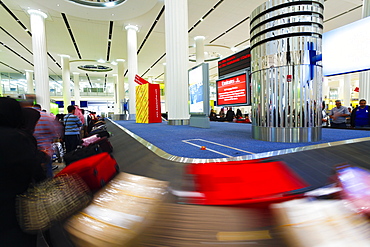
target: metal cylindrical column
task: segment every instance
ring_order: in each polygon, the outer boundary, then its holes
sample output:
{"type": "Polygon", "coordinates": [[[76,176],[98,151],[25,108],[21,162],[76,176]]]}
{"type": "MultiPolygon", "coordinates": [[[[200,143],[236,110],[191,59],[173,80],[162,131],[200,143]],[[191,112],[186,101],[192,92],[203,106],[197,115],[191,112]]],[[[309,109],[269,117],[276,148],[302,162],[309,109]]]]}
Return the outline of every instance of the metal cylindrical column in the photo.
{"type": "Polygon", "coordinates": [[[47,60],[46,40],[44,19],[48,17],[46,14],[40,11],[30,9],[32,10],[28,10],[30,17],[32,36],[32,45],[34,66],[35,82],[35,90],[37,101],[41,106],[44,109],[50,112],[50,95],[49,78],[47,60]]]}
{"type": "Polygon", "coordinates": [[[204,62],[204,41],[205,37],[203,36],[197,36],[193,39],[195,40],[196,52],[196,64],[200,64],[204,62]]]}
{"type": "Polygon", "coordinates": [[[321,140],[321,133],[322,71],[322,65],[320,57],[322,52],[323,12],[323,0],[300,1],[296,0],[269,0],[251,13],[251,28],[252,116],[252,128],[253,138],[266,141],[283,142],[312,142],[321,140]],[[295,14],[300,11],[300,15],[295,14]]]}
{"type": "Polygon", "coordinates": [[[0,97],[3,97],[3,86],[2,82],[1,73],[0,74],[0,97]]]}
{"type": "Polygon", "coordinates": [[[74,83],[74,93],[75,105],[78,105],[80,108],[80,99],[81,101],[80,92],[80,78],[79,76],[80,74],[76,72],[73,73],[74,83]]]}
{"type": "Polygon", "coordinates": [[[34,94],[35,92],[34,93],[33,77],[33,71],[29,70],[26,70],[26,74],[27,88],[27,93],[30,94],[34,94]]]}
{"type": "Polygon", "coordinates": [[[136,118],[136,91],[135,74],[136,76],[138,70],[137,53],[137,35],[138,27],[131,25],[129,25],[124,28],[127,30],[127,43],[128,65],[128,71],[129,93],[129,101],[130,99],[129,108],[129,119],[131,120],[135,120],[136,118]]]}
{"type": "Polygon", "coordinates": [[[67,107],[71,104],[71,100],[70,83],[70,64],[69,59],[70,57],[66,55],[61,55],[62,74],[63,84],[63,93],[64,109],[64,113],[68,113],[67,107]]]}
{"type": "MultiPolygon", "coordinates": [[[[117,100],[118,114],[122,114],[124,109],[122,107],[122,103],[125,97],[124,78],[124,72],[125,74],[124,68],[124,64],[125,60],[123,59],[117,59],[117,72],[118,70],[117,79],[117,100]]],[[[135,96],[136,96],[135,91],[136,84],[135,86],[134,84],[133,88],[135,96]]],[[[130,92],[132,91],[130,90],[129,90],[130,92]]],[[[136,69],[137,71],[137,66],[136,69]]]]}
{"type": "Polygon", "coordinates": [[[166,49],[166,73],[167,71],[166,80],[166,95],[168,114],[168,124],[173,125],[188,125],[190,116],[189,114],[188,97],[188,56],[189,52],[188,37],[188,11],[187,0],[165,0],[165,27],[166,49]]]}

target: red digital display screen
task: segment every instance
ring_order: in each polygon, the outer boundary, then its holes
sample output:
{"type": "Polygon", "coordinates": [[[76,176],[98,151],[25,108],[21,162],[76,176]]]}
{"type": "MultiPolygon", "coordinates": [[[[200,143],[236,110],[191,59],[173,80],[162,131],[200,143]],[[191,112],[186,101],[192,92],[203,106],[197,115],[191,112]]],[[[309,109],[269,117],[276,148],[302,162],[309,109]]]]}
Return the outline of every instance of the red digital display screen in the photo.
{"type": "Polygon", "coordinates": [[[246,105],[249,104],[249,91],[247,87],[247,76],[246,74],[242,74],[240,75],[239,75],[220,80],[217,81],[217,105],[229,105],[242,104],[246,105]]]}

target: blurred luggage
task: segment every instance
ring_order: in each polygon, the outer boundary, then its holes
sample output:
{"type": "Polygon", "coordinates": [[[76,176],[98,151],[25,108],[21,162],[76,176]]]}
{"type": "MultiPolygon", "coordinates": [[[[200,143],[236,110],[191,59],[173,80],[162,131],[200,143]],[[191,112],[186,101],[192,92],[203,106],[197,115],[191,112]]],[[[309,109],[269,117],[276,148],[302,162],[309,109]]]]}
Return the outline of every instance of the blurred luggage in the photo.
{"type": "Polygon", "coordinates": [[[88,135],[88,136],[97,135],[99,137],[105,137],[109,138],[110,137],[110,133],[106,130],[102,129],[97,129],[93,131],[91,131],[88,135]]]}
{"type": "Polygon", "coordinates": [[[90,205],[80,212],[69,219],[65,224],[65,228],[76,247],[102,246],[107,247],[130,246],[130,244],[150,223],[150,214],[156,211],[163,200],[167,189],[167,182],[121,172],[109,183],[95,194],[93,201],[90,205]]]}
{"type": "Polygon", "coordinates": [[[52,146],[54,151],[53,157],[53,161],[58,161],[60,164],[63,160],[64,155],[64,151],[63,144],[60,142],[54,142],[53,144],[52,142],[52,146]]]}
{"type": "Polygon", "coordinates": [[[96,122],[93,124],[93,127],[96,127],[101,126],[106,124],[105,121],[100,120],[96,122]]]}
{"type": "Polygon", "coordinates": [[[249,160],[247,161],[235,161],[207,163],[195,163],[187,166],[187,172],[193,175],[196,191],[202,193],[203,197],[190,198],[190,203],[209,205],[229,205],[253,203],[281,201],[302,196],[291,191],[303,189],[310,186],[302,179],[282,161],[270,160],[249,160]]]}
{"type": "Polygon", "coordinates": [[[90,190],[81,178],[75,175],[69,176],[65,175],[51,179],[31,187],[24,193],[18,196],[17,197],[17,215],[19,224],[23,231],[32,233],[36,233],[40,230],[46,230],[56,221],[64,220],[88,205],[92,199],[90,190]]]}
{"type": "Polygon", "coordinates": [[[369,236],[370,226],[366,217],[357,213],[349,206],[345,200],[319,200],[313,201],[306,199],[299,199],[277,204],[273,204],[271,208],[276,220],[279,225],[277,229],[279,229],[287,244],[292,247],[309,247],[318,246],[323,247],[344,246],[363,247],[370,246],[370,241],[369,236]]]}
{"type": "Polygon", "coordinates": [[[100,130],[107,130],[106,126],[105,125],[101,125],[95,126],[95,124],[92,128],[92,131],[95,131],[99,129],[100,130]]]}
{"type": "Polygon", "coordinates": [[[340,193],[341,198],[346,200],[355,208],[357,212],[365,214],[370,215],[370,171],[363,168],[357,167],[352,166],[347,164],[344,164],[336,166],[336,181],[338,186],[342,189],[340,193]]]}
{"type": "Polygon", "coordinates": [[[211,247],[218,246],[222,247],[239,246],[275,246],[273,247],[285,246],[280,239],[274,238],[270,232],[268,227],[272,228],[272,220],[268,211],[263,211],[259,209],[245,209],[228,207],[175,204],[166,203],[161,206],[154,219],[155,223],[142,234],[138,237],[138,242],[135,246],[145,247],[154,246],[198,247],[211,247]]]}
{"type": "Polygon", "coordinates": [[[106,152],[98,154],[76,161],[72,163],[68,166],[58,173],[56,177],[62,176],[66,174],[76,174],[81,177],[90,189],[90,190],[95,191],[99,189],[109,182],[119,171],[119,167],[115,159],[111,155],[106,152]]]}
{"type": "Polygon", "coordinates": [[[91,135],[93,136],[87,137],[82,139],[82,146],[90,146],[88,145],[92,144],[101,139],[101,138],[96,135],[91,135]]]}
{"type": "Polygon", "coordinates": [[[68,165],[72,163],[73,162],[89,157],[93,155],[98,154],[103,152],[99,145],[97,144],[93,144],[91,145],[86,147],[78,148],[75,150],[65,154],[64,157],[65,164],[68,165]]]}

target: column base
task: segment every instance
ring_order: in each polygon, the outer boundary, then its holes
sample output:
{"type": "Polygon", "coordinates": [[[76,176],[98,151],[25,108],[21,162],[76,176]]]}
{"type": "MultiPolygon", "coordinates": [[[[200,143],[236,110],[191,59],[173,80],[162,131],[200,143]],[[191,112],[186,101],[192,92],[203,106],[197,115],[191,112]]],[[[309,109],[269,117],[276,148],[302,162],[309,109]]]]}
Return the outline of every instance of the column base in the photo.
{"type": "Polygon", "coordinates": [[[181,119],[179,120],[168,120],[168,125],[189,125],[189,119],[181,119]]]}
{"type": "Polygon", "coordinates": [[[252,137],[255,139],[264,141],[277,142],[297,143],[302,142],[316,142],[322,139],[322,127],[312,127],[292,128],[270,127],[252,126],[252,137]]]}

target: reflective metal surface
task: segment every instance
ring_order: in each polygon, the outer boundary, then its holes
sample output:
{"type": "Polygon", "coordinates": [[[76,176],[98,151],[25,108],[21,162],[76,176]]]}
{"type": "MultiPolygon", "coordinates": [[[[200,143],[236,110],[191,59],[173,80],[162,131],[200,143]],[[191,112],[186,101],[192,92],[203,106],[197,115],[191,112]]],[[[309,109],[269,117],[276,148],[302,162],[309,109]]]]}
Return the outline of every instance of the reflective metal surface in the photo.
{"type": "Polygon", "coordinates": [[[322,48],[321,40],[323,19],[323,1],[319,0],[306,1],[294,0],[270,0],[253,11],[251,17],[251,65],[252,97],[252,124],[253,138],[266,141],[283,142],[313,142],[321,139],[322,68],[321,56],[322,48]]]}
{"type": "Polygon", "coordinates": [[[184,119],[182,120],[168,120],[168,125],[189,125],[189,121],[191,120],[187,119],[184,119]]]}
{"type": "Polygon", "coordinates": [[[185,163],[198,163],[221,162],[233,161],[250,160],[255,159],[272,157],[280,155],[293,153],[310,150],[325,148],[330,147],[361,142],[370,141],[370,137],[367,137],[327,143],[306,146],[302,147],[292,148],[255,154],[251,155],[247,155],[230,158],[205,159],[193,158],[189,158],[177,156],[169,154],[130,131],[122,126],[109,119],[108,119],[111,123],[115,125],[137,141],[139,142],[151,151],[160,157],[169,160],[176,162],[185,163]]]}

